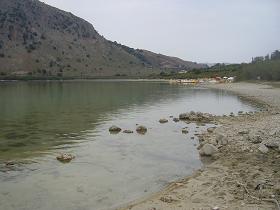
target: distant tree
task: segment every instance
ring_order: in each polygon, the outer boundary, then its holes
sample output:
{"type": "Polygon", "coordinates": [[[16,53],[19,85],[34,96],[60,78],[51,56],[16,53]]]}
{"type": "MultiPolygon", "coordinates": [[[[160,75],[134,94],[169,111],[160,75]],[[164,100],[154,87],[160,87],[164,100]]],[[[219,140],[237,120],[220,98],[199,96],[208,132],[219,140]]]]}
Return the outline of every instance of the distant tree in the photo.
{"type": "Polygon", "coordinates": [[[264,58],[265,61],[269,61],[270,59],[270,55],[268,53],[264,58]]]}
{"type": "Polygon", "coordinates": [[[275,50],[271,55],[271,60],[279,60],[280,58],[280,51],[279,50],[275,50]]]}
{"type": "Polygon", "coordinates": [[[252,63],[257,63],[262,62],[266,59],[262,56],[258,56],[253,58],[252,59],[252,63]]]}

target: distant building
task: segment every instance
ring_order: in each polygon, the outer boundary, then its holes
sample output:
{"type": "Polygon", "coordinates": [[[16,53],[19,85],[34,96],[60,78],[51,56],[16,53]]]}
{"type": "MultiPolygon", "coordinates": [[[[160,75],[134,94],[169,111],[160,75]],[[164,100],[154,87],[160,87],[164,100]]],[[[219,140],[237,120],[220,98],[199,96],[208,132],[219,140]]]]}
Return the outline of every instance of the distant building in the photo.
{"type": "Polygon", "coordinates": [[[189,72],[186,70],[182,70],[177,73],[182,74],[189,72]]]}

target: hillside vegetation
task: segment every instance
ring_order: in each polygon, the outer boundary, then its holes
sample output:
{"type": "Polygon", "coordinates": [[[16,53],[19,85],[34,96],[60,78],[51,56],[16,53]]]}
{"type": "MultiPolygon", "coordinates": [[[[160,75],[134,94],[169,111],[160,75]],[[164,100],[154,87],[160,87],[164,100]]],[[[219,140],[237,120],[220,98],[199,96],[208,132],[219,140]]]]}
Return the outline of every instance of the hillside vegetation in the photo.
{"type": "Polygon", "coordinates": [[[162,72],[159,77],[164,78],[183,79],[187,78],[194,79],[201,78],[218,77],[222,77],[226,76],[228,77],[235,76],[237,80],[241,81],[244,80],[259,80],[276,81],[280,81],[280,51],[276,50],[271,55],[261,56],[252,59],[252,62],[247,64],[246,63],[238,64],[224,65],[226,64],[217,64],[209,68],[205,69],[195,69],[183,74],[179,74],[175,72],[168,73],[162,72]]]}
{"type": "Polygon", "coordinates": [[[113,42],[107,40],[97,32],[90,23],[69,13],[47,5],[37,0],[0,0],[0,77],[20,77],[27,76],[31,78],[69,77],[78,78],[82,78],[106,76],[120,76],[125,75],[129,76],[148,75],[154,73],[177,71],[184,69],[202,68],[206,66],[150,52],[143,50],[138,50],[113,42]]]}

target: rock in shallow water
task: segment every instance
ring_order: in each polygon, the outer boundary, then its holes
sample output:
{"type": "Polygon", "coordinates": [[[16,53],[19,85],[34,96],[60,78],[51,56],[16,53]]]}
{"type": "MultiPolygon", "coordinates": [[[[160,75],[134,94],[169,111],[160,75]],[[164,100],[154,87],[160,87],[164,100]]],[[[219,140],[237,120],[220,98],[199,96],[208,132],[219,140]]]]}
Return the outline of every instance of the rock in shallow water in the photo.
{"type": "Polygon", "coordinates": [[[117,133],[121,131],[122,129],[114,125],[109,128],[109,132],[113,133],[117,133]]]}
{"type": "Polygon", "coordinates": [[[68,154],[62,154],[58,156],[57,155],[56,159],[61,162],[64,163],[68,163],[74,159],[76,157],[74,155],[68,154]]]}
{"type": "Polygon", "coordinates": [[[160,119],[159,121],[161,124],[169,122],[167,121],[169,120],[162,118],[164,119],[160,119]]]}
{"type": "Polygon", "coordinates": [[[188,134],[189,132],[187,128],[183,128],[182,131],[183,134],[188,134]]]}
{"type": "Polygon", "coordinates": [[[147,132],[147,128],[145,126],[141,126],[141,125],[136,128],[137,133],[141,134],[145,134],[147,132]]]}

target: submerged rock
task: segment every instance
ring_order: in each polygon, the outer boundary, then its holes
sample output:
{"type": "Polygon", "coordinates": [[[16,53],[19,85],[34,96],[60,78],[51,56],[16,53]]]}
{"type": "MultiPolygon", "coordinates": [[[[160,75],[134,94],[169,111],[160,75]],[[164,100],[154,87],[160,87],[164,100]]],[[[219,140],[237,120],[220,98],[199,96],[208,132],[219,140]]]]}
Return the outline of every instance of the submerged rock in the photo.
{"type": "Polygon", "coordinates": [[[147,132],[147,128],[145,126],[141,126],[141,125],[136,128],[137,133],[141,134],[145,134],[147,132]]]}
{"type": "Polygon", "coordinates": [[[199,150],[199,154],[202,156],[211,156],[218,152],[218,149],[213,145],[208,143],[204,145],[203,145],[201,149],[199,150]]]}
{"type": "Polygon", "coordinates": [[[110,127],[109,130],[110,133],[119,133],[122,129],[118,127],[113,125],[113,126],[110,127]]]}
{"type": "Polygon", "coordinates": [[[70,154],[62,154],[58,156],[57,155],[56,159],[61,162],[64,163],[69,163],[71,161],[76,157],[70,154]]]}
{"type": "Polygon", "coordinates": [[[159,121],[161,124],[169,122],[168,121],[168,120],[164,118],[162,119],[159,120],[159,121]]]}
{"type": "Polygon", "coordinates": [[[124,130],[123,133],[129,134],[134,133],[132,130],[124,130]]]}

